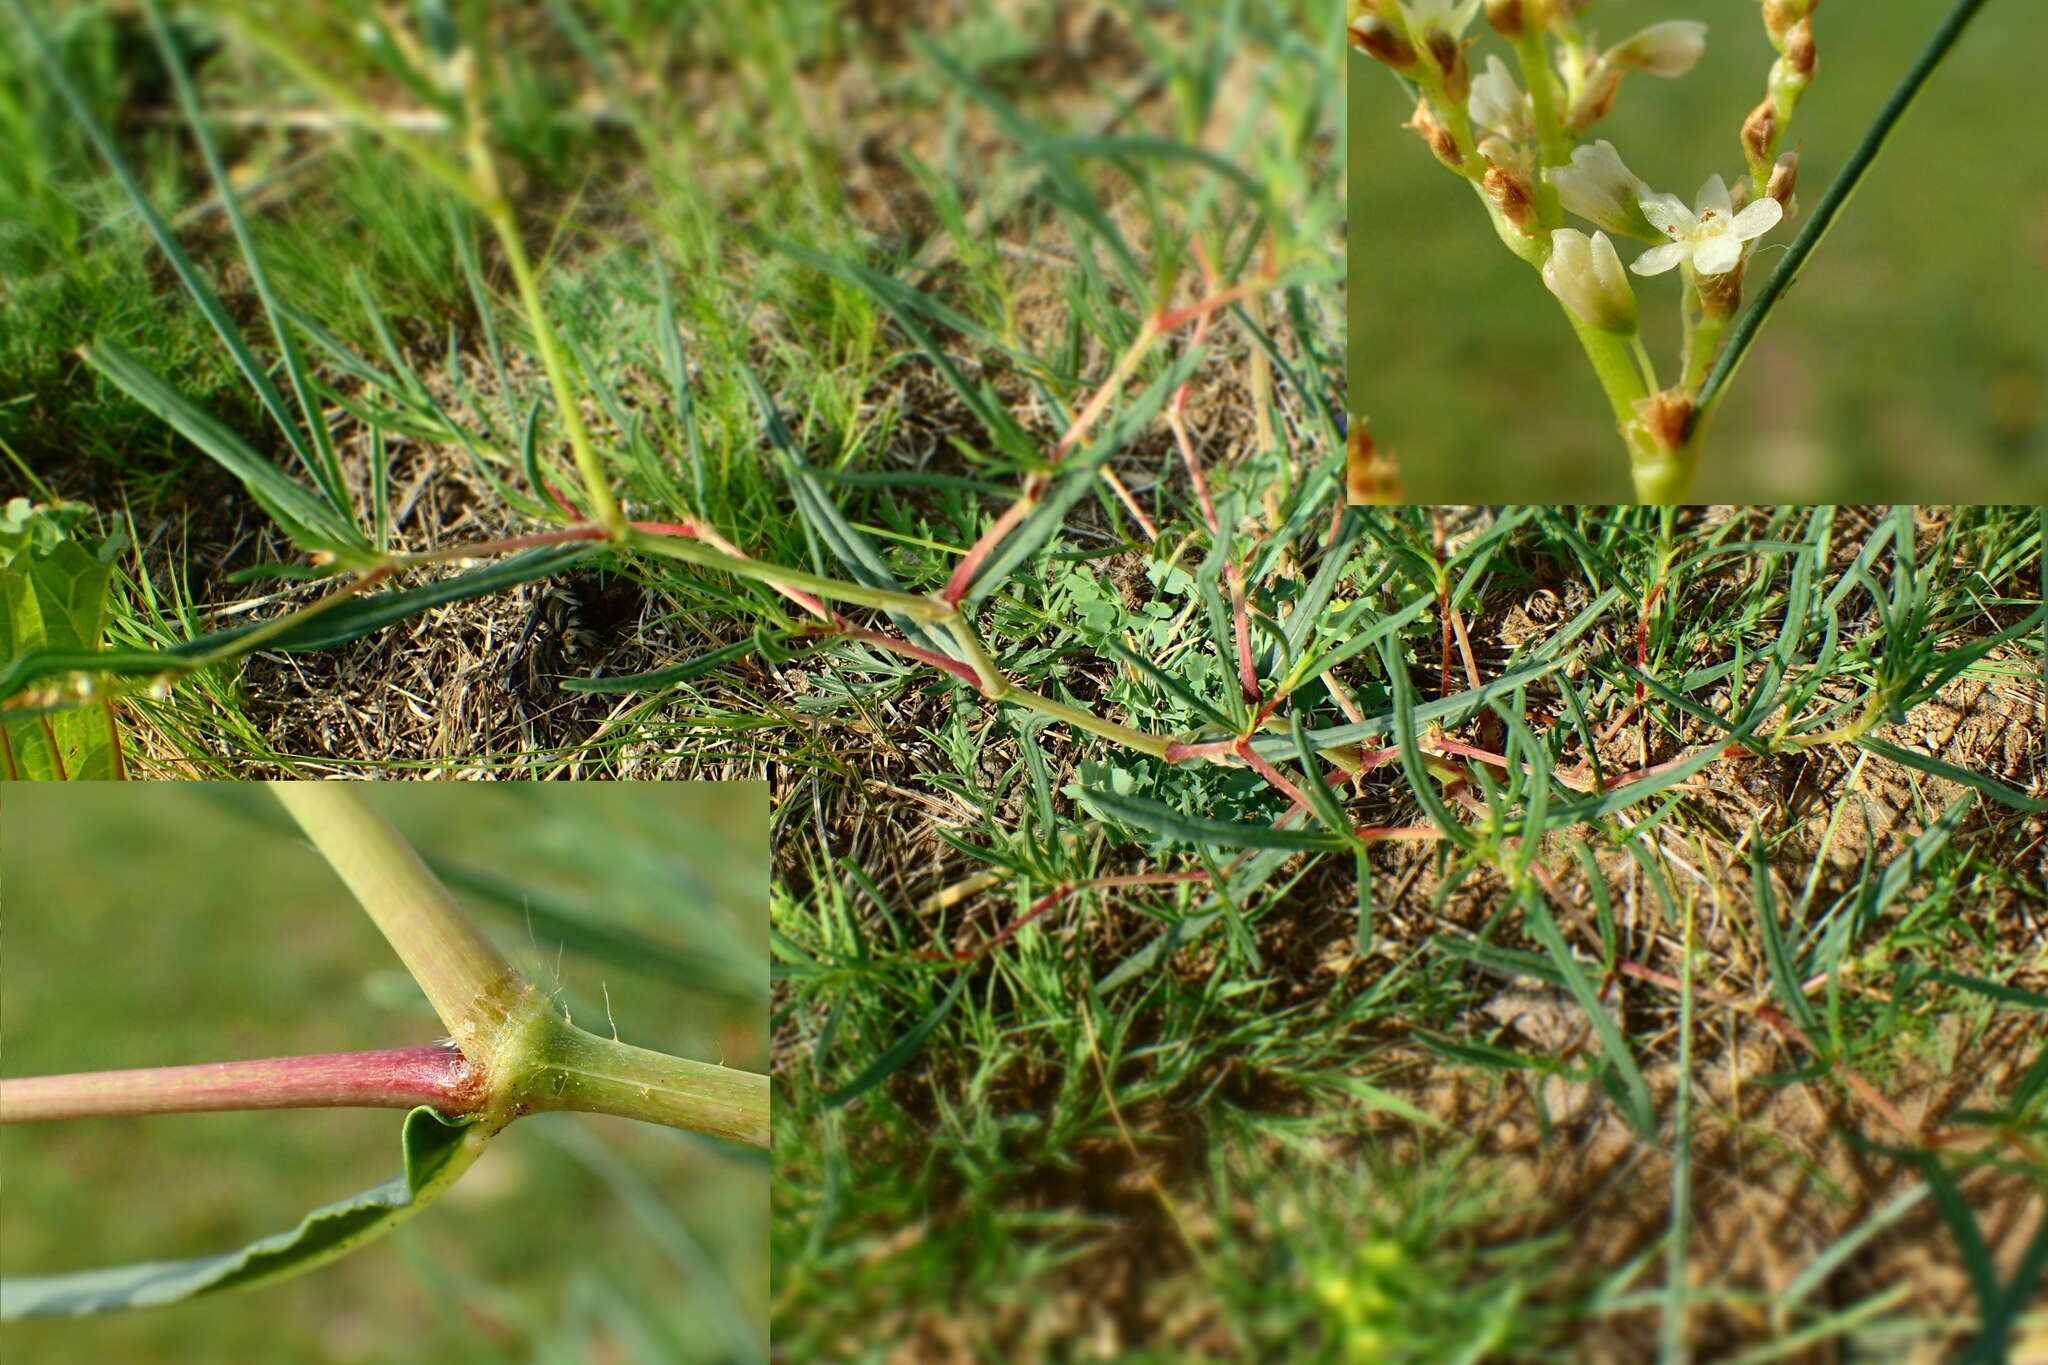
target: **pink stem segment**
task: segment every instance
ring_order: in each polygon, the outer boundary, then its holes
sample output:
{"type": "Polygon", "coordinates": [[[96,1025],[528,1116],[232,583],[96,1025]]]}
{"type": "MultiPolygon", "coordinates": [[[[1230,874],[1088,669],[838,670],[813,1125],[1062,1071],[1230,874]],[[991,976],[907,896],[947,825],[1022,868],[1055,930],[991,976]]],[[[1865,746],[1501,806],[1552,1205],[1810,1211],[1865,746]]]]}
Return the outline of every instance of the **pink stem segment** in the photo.
{"type": "Polygon", "coordinates": [[[455,1047],[438,1046],[0,1080],[0,1123],[103,1116],[312,1107],[412,1107],[427,1104],[447,1114],[471,1113],[483,1101],[482,1082],[455,1047]]]}

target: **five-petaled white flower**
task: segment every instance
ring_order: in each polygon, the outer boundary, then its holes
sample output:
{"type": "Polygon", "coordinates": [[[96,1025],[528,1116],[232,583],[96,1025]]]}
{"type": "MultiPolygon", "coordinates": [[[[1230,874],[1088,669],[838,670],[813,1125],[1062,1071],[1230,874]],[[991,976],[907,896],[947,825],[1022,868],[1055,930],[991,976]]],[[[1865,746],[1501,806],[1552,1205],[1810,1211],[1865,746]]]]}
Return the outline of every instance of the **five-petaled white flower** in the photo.
{"type": "Polygon", "coordinates": [[[1733,270],[1742,261],[1745,243],[1763,235],[1783,218],[1783,207],[1774,198],[1761,198],[1735,213],[1729,191],[1719,174],[1713,176],[1703,185],[1692,211],[1677,196],[1668,194],[1646,195],[1639,201],[1643,213],[1653,225],[1673,240],[1646,250],[1629,268],[1636,274],[1648,276],[1666,272],[1689,258],[1699,276],[1718,276],[1733,270]]]}

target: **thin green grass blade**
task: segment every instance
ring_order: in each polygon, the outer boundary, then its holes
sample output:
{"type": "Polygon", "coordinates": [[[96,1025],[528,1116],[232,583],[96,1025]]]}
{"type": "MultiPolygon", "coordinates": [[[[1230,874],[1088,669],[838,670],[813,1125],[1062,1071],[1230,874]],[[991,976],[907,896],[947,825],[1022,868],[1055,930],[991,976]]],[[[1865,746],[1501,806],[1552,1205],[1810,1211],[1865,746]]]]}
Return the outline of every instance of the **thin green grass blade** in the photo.
{"type": "Polygon", "coordinates": [[[1696,406],[1695,426],[1710,416],[1723,390],[1741,363],[1761,327],[1781,301],[1875,162],[1876,158],[1933,73],[1983,5],[1985,0],[1958,0],[1886,102],[1759,294],[1735,325],[1726,346],[1703,385],[1696,406]]]}
{"type": "Polygon", "coordinates": [[[910,35],[919,55],[990,112],[1005,134],[1044,169],[1046,196],[1075,215],[1112,254],[1125,275],[1124,284],[1142,293],[1146,273],[1128,242],[1071,157],[1064,152],[1056,138],[1034,125],[1017,107],[935,43],[914,32],[910,35]]]}
{"type": "Polygon", "coordinates": [[[400,1136],[405,1173],[382,1185],[310,1212],[295,1229],[260,1239],[233,1253],[179,1261],[146,1263],[59,1275],[0,1278],[0,1322],[32,1317],[80,1316],[177,1303],[208,1294],[270,1283],[322,1266],[381,1236],[431,1203],[481,1154],[490,1136],[467,1120],[451,1124],[431,1108],[419,1107],[407,1113],[400,1136]]]}
{"type": "Polygon", "coordinates": [[[1598,1038],[1603,1060],[1621,1082],[1625,1094],[1624,1115],[1640,1138],[1654,1142],[1657,1129],[1654,1104],[1635,1056],[1581,966],[1571,952],[1546,903],[1531,883],[1523,885],[1519,898],[1524,910],[1524,925],[1550,955],[1566,987],[1584,1013],[1598,1038]]]}
{"type": "Polygon", "coordinates": [[[899,1039],[881,1054],[852,1081],[827,1093],[821,1101],[827,1109],[841,1107],[864,1094],[900,1070],[914,1058],[929,1037],[952,1010],[972,977],[963,970],[951,991],[929,1012],[899,1039]]]}
{"type": "MultiPolygon", "coordinates": [[[[368,595],[341,604],[294,627],[265,638],[252,647],[281,652],[314,651],[353,640],[434,607],[487,594],[558,573],[601,550],[585,543],[527,551],[487,566],[416,588],[368,595]]],[[[0,672],[0,701],[41,678],[77,670],[126,675],[192,670],[238,654],[237,643],[265,625],[254,623],[190,640],[162,650],[126,650],[95,653],[54,650],[35,651],[9,660],[0,672]]]]}
{"type": "Polygon", "coordinates": [[[350,506],[347,486],[311,380],[295,338],[287,324],[241,208],[239,198],[206,125],[189,74],[166,25],[159,0],[147,0],[146,9],[153,36],[192,135],[198,145],[274,339],[298,405],[302,427],[311,439],[311,450],[293,440],[329,504],[338,509],[350,506]]]}
{"type": "MultiPolygon", "coordinates": [[[[869,538],[857,528],[823,490],[763,382],[749,365],[739,369],[759,410],[770,442],[780,454],[799,517],[855,580],[865,586],[900,593],[905,591],[869,538]]],[[[901,612],[891,612],[888,618],[909,642],[951,658],[960,658],[959,648],[951,638],[926,627],[901,612]]]]}
{"type": "Polygon", "coordinates": [[[85,134],[100,154],[184,286],[233,357],[235,363],[302,463],[318,477],[319,461],[270,378],[246,344],[230,315],[179,243],[173,231],[152,206],[142,186],[51,49],[21,0],[4,0],[28,36],[29,43],[85,134]]]}
{"type": "Polygon", "coordinates": [[[1347,842],[1353,841],[1353,826],[1339,799],[1324,781],[1321,760],[1306,736],[1300,713],[1296,711],[1290,715],[1290,730],[1304,774],[1300,789],[1308,799],[1310,807],[1331,832],[1347,842]]]}
{"type": "Polygon", "coordinates": [[[1467,851],[1478,848],[1479,836],[1456,817],[1442,797],[1437,784],[1420,751],[1411,685],[1397,640],[1387,636],[1379,641],[1379,650],[1393,705],[1393,729],[1403,771],[1412,794],[1445,836],[1467,851]]]}
{"type": "Polygon", "coordinates": [[[344,519],[333,506],[303,487],[233,432],[154,373],[140,359],[116,343],[102,339],[83,348],[80,355],[98,371],[187,438],[242,483],[252,497],[294,542],[306,550],[327,550],[359,562],[367,559],[368,547],[352,523],[344,519]]]}
{"type": "Polygon", "coordinates": [[[1174,391],[1198,367],[1205,350],[1192,347],[1137,398],[1103,426],[1089,446],[1061,463],[1060,477],[1034,510],[1025,516],[982,565],[962,598],[963,605],[975,605],[1046,545],[1063,526],[1068,512],[1078,500],[1098,486],[1096,474],[1112,455],[1125,448],[1159,412],[1174,391]]]}
{"type": "Polygon", "coordinates": [[[1799,970],[1778,920],[1778,909],[1764,850],[1765,839],[1761,831],[1752,829],[1750,855],[1753,896],[1757,924],[1771,973],[1773,989],[1799,1028],[1810,1038],[1816,1037],[1818,1026],[1811,1005],[1801,987],[1804,976],[1799,970]]]}
{"type": "MultiPolygon", "coordinates": [[[[720,669],[735,660],[749,656],[762,648],[761,638],[750,637],[710,651],[686,662],[640,673],[584,678],[563,678],[559,684],[560,690],[582,693],[619,693],[645,691],[689,680],[720,669]]],[[[776,632],[774,638],[777,642],[790,638],[789,632],[776,632]]]]}
{"type": "Polygon", "coordinates": [[[1103,816],[1155,834],[1204,847],[1283,849],[1333,851],[1347,847],[1349,841],[1340,837],[1295,829],[1283,829],[1263,824],[1242,823],[1186,814],[1163,803],[1101,787],[1081,788],[1081,794],[1089,806],[1103,816]]]}

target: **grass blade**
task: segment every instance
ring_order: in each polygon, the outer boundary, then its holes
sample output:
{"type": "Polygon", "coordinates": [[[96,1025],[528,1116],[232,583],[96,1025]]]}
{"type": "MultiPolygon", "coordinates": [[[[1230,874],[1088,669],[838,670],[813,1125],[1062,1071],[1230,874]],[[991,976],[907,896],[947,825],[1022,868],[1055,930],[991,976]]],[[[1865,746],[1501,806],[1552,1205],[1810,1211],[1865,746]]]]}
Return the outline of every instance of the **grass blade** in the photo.
{"type": "Polygon", "coordinates": [[[99,340],[81,350],[84,360],[189,440],[243,484],[252,497],[302,549],[336,551],[338,555],[368,549],[354,527],[339,515],[333,506],[300,485],[236,434],[153,372],[138,358],[113,341],[99,340]]]}
{"type": "Polygon", "coordinates": [[[1189,815],[1163,803],[1101,787],[1081,788],[1082,797],[1097,813],[1158,835],[1206,847],[1283,849],[1331,851],[1345,848],[1347,841],[1332,835],[1189,815]]]}

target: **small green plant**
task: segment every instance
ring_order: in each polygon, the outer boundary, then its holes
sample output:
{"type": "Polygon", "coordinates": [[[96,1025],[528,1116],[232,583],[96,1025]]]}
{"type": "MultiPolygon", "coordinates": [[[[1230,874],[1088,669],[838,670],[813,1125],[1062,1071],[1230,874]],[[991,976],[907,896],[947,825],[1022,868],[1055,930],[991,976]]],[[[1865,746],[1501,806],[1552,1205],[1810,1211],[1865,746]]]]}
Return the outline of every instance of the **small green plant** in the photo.
{"type": "MultiPolygon", "coordinates": [[[[1798,211],[1799,150],[1787,132],[1817,69],[1813,0],[1761,0],[1762,26],[1774,52],[1761,101],[1739,123],[1744,165],[1731,181],[1709,173],[1690,202],[1646,184],[1630,171],[1615,143],[1592,135],[1622,97],[1630,74],[1678,77],[1692,69],[1706,45],[1706,23],[1668,19],[1604,46],[1586,22],[1594,0],[1347,0],[1349,42],[1394,73],[1413,110],[1409,123],[1440,163],[1469,182],[1503,246],[1535,270],[1559,304],[1607,397],[1640,502],[1670,504],[1686,501],[1717,404],[1758,333],[1838,216],[1917,94],[1982,5],[1982,0],[1957,0],[1747,310],[1741,309],[1747,267],[1768,236],[1790,225],[1798,211]],[[1649,279],[1676,270],[1681,343],[1675,369],[1661,367],[1644,344],[1631,274],[1649,279]],[[1486,22],[1511,51],[1513,69],[1496,53],[1480,58],[1470,31],[1483,8],[1486,22]],[[1649,244],[1624,268],[1616,239],[1649,244]],[[1566,215],[1596,230],[1568,225],[1566,215]]],[[[1366,491],[1385,483],[1364,445],[1353,456],[1354,482],[1366,491]]],[[[1359,248],[1370,263],[1369,237],[1359,248]]]]}
{"type": "Polygon", "coordinates": [[[428,998],[450,1036],[433,1046],[0,1081],[0,1122],[19,1123],[102,1116],[326,1106],[400,1107],[409,1111],[401,1129],[405,1174],[389,1183],[310,1213],[295,1230],[259,1240],[236,1252],[188,1261],[0,1280],[0,1317],[67,1315],[178,1302],[197,1295],[265,1283],[326,1263],[416,1214],[450,1185],[510,1123],[529,1113],[570,1110],[624,1115],[763,1149],[770,1139],[766,1075],[668,1056],[576,1028],[551,996],[520,974],[470,920],[422,860],[356,789],[344,784],[274,784],[269,788],[370,914],[428,998]]]}

